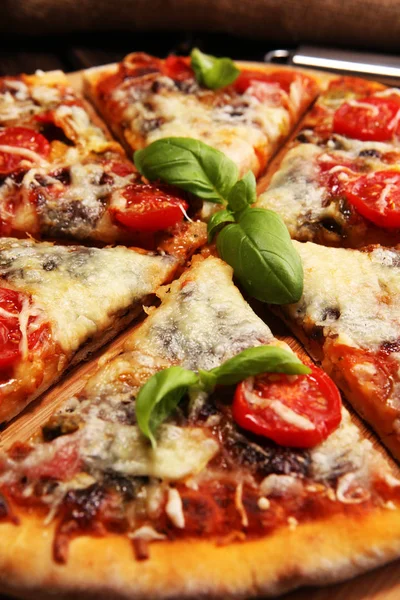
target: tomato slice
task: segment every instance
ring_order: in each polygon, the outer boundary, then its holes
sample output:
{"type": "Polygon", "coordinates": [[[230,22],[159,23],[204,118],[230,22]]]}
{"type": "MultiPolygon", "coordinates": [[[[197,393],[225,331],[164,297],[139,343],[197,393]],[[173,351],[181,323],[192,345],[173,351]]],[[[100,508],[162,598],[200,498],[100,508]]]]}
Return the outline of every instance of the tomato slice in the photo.
{"type": "Polygon", "coordinates": [[[50,145],[44,136],[34,130],[22,127],[8,127],[0,132],[0,146],[9,146],[24,149],[28,151],[26,155],[11,152],[4,150],[0,150],[0,174],[7,175],[20,168],[22,161],[36,162],[35,158],[35,154],[46,159],[50,152],[50,145]],[[29,152],[36,153],[30,156],[29,152]]]}
{"type": "Polygon", "coordinates": [[[331,379],[319,368],[312,366],[310,375],[289,376],[284,374],[265,374],[244,381],[237,386],[232,409],[233,416],[238,425],[254,433],[271,439],[278,444],[291,447],[312,447],[323,441],[341,422],[341,399],[339,391],[331,379]]]}
{"type": "Polygon", "coordinates": [[[319,170],[319,182],[328,189],[331,194],[338,195],[343,193],[344,187],[351,180],[357,177],[357,165],[352,161],[342,157],[327,153],[325,153],[317,159],[317,162],[319,170]]]}
{"type": "Polygon", "coordinates": [[[400,171],[379,171],[374,173],[360,177],[346,187],[345,192],[347,199],[358,211],[362,215],[367,219],[377,225],[384,228],[396,228],[400,227],[400,171]]]}
{"type": "Polygon", "coordinates": [[[398,126],[398,122],[400,115],[400,102],[394,99],[370,96],[372,97],[360,98],[352,103],[346,102],[339,107],[334,114],[333,123],[333,131],[337,133],[348,137],[366,141],[386,141],[391,139],[395,133],[398,126]]]}
{"type": "Polygon", "coordinates": [[[117,221],[132,230],[142,232],[152,232],[164,230],[182,221],[184,216],[183,210],[188,209],[188,204],[182,199],[176,196],[172,196],[166,191],[161,188],[143,184],[133,184],[126,187],[121,194],[127,203],[123,209],[110,207],[117,221]]]}
{"type": "MultiPolygon", "coordinates": [[[[31,303],[30,297],[26,294],[6,288],[0,288],[0,369],[3,370],[13,365],[21,357],[20,344],[22,337],[20,326],[19,315],[23,308],[23,304],[27,302],[31,303]]],[[[29,316],[28,323],[27,341],[28,349],[31,350],[39,345],[43,345],[49,338],[51,334],[50,324],[45,322],[29,331],[29,326],[33,324],[36,320],[36,316],[29,316]]]]}
{"type": "Polygon", "coordinates": [[[19,344],[21,337],[19,326],[19,321],[18,316],[22,307],[21,297],[19,293],[6,288],[0,288],[0,368],[3,369],[11,365],[19,358],[20,354],[19,344]]]}
{"type": "Polygon", "coordinates": [[[184,80],[194,76],[193,70],[188,62],[187,58],[176,56],[170,55],[165,60],[163,68],[164,74],[172,79],[177,80],[184,80]]]}
{"type": "Polygon", "coordinates": [[[288,94],[290,93],[290,87],[296,76],[296,74],[290,71],[278,71],[271,73],[264,73],[259,71],[243,70],[236,79],[234,86],[238,93],[242,94],[256,81],[270,84],[274,84],[280,88],[288,94]]]}

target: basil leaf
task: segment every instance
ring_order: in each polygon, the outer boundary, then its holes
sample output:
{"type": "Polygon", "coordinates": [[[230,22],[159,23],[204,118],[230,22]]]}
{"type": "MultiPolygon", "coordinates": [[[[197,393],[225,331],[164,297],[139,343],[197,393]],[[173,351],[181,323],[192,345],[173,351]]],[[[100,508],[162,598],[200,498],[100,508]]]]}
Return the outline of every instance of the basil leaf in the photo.
{"type": "Polygon", "coordinates": [[[207,226],[208,236],[208,242],[210,243],[217,232],[225,223],[231,222],[235,222],[235,219],[231,211],[224,209],[213,214],[210,219],[207,226]]]}
{"type": "Polygon", "coordinates": [[[260,208],[246,208],[237,219],[237,223],[228,225],[220,232],[217,242],[217,248],[221,257],[233,267],[235,275],[249,294],[258,300],[274,304],[284,304],[297,302],[302,295],[303,283],[303,273],[301,260],[292,243],[287,229],[282,219],[272,211],[260,208]]]}
{"type": "Polygon", "coordinates": [[[207,390],[211,390],[217,385],[233,385],[238,383],[249,377],[265,373],[306,374],[312,372],[309,368],[301,362],[295,354],[282,348],[272,345],[249,348],[245,350],[227,361],[220,366],[208,371],[199,371],[200,381],[207,390]]]}
{"type": "Polygon", "coordinates": [[[256,180],[252,171],[248,171],[246,175],[235,184],[228,195],[228,207],[235,213],[244,209],[255,202],[257,198],[256,193],[256,180]]]}
{"type": "Polygon", "coordinates": [[[234,82],[237,78],[240,72],[231,59],[227,58],[217,58],[211,55],[204,54],[197,47],[191,51],[191,66],[195,73],[196,78],[199,84],[213,90],[224,87],[234,82]]]}
{"type": "Polygon", "coordinates": [[[141,174],[151,181],[158,179],[185,190],[199,197],[215,203],[225,204],[225,199],[237,180],[238,172],[237,165],[221,152],[197,140],[189,138],[170,137],[157,140],[145,148],[136,152],[134,156],[135,165],[141,174]]]}
{"type": "Polygon", "coordinates": [[[144,435],[151,440],[153,448],[156,447],[156,443],[155,434],[160,424],[171,414],[187,391],[188,387],[197,384],[199,379],[196,373],[190,371],[178,366],[173,366],[157,373],[150,378],[140,390],[136,400],[136,416],[139,428],[144,435]]]}

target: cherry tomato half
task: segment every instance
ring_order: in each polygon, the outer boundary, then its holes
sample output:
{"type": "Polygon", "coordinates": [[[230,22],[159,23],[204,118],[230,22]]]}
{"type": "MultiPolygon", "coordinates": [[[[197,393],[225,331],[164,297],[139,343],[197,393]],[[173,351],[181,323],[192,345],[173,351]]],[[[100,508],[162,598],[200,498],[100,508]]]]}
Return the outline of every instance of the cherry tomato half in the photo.
{"type": "Polygon", "coordinates": [[[352,104],[348,102],[341,105],[334,114],[333,123],[333,131],[337,133],[348,137],[366,141],[386,141],[391,139],[396,131],[398,125],[396,117],[400,110],[400,102],[393,99],[372,96],[359,99],[352,104]]]}
{"type": "Polygon", "coordinates": [[[18,316],[22,307],[21,295],[17,292],[6,288],[0,288],[0,368],[4,368],[10,366],[19,358],[20,354],[19,345],[21,336],[18,316]]]}
{"type": "MultiPolygon", "coordinates": [[[[20,127],[8,127],[0,132],[0,146],[8,146],[25,149],[33,152],[43,158],[47,158],[50,152],[50,145],[44,136],[31,129],[20,127]]],[[[2,150],[0,152],[0,174],[5,175],[9,174],[16,170],[20,167],[22,161],[35,162],[27,156],[2,150]]]]}
{"type": "Polygon", "coordinates": [[[258,71],[244,70],[239,75],[234,84],[236,91],[242,94],[256,81],[271,84],[275,84],[288,94],[290,93],[290,87],[292,83],[296,78],[297,74],[291,71],[277,71],[270,73],[265,73],[258,71]]]}
{"type": "Polygon", "coordinates": [[[177,56],[170,55],[165,60],[163,68],[164,74],[172,79],[177,80],[184,80],[188,78],[193,77],[194,74],[192,69],[186,58],[177,56]]]}
{"type": "Polygon", "coordinates": [[[122,194],[126,201],[126,205],[124,209],[111,208],[116,220],[130,229],[135,231],[144,232],[152,232],[164,230],[182,221],[184,216],[183,211],[188,208],[188,204],[182,199],[171,195],[162,189],[151,185],[137,184],[133,184],[126,187],[122,194]]]}
{"type": "Polygon", "coordinates": [[[357,179],[346,187],[344,192],[349,203],[353,205],[361,215],[378,226],[385,228],[396,228],[400,227],[400,172],[396,171],[379,171],[370,175],[366,175],[357,179]]]}
{"type": "Polygon", "coordinates": [[[312,447],[323,441],[341,422],[341,399],[340,394],[336,386],[326,373],[313,365],[311,374],[306,375],[290,376],[283,374],[265,374],[246,380],[238,385],[236,389],[232,410],[233,417],[238,425],[254,433],[271,439],[278,444],[291,447],[312,447]]]}

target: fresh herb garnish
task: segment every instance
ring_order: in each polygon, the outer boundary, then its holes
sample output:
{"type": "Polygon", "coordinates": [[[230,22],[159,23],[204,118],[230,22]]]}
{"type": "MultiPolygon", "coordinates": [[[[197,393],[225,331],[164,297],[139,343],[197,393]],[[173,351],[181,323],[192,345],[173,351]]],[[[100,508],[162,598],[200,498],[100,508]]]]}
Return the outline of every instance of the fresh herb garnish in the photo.
{"type": "Polygon", "coordinates": [[[219,58],[202,53],[198,48],[194,48],[191,53],[191,66],[194,71],[198,83],[203,86],[213,90],[222,88],[228,86],[236,80],[240,72],[233,62],[230,58],[219,58]]]}
{"type": "Polygon", "coordinates": [[[273,211],[250,207],[256,199],[256,179],[251,171],[239,180],[236,164],[221,152],[199,141],[188,138],[164,138],[135,153],[135,163],[140,173],[150,180],[159,179],[188,191],[203,199],[225,205],[223,210],[214,214],[208,224],[209,242],[218,231],[217,247],[221,258],[233,267],[235,275],[247,292],[259,300],[274,304],[284,304],[297,302],[301,296],[303,288],[303,273],[301,261],[293,245],[283,220],[273,211]]]}
{"type": "Polygon", "coordinates": [[[170,367],[155,374],[142,386],[136,399],[136,416],[139,429],[151,442],[153,447],[156,447],[156,433],[159,426],[176,408],[181,400],[190,388],[196,388],[210,392],[218,385],[233,385],[249,377],[268,372],[292,374],[305,374],[310,373],[310,369],[302,363],[295,354],[282,348],[270,345],[246,349],[221,365],[208,371],[200,370],[198,374],[190,370],[177,366],[170,367]]]}

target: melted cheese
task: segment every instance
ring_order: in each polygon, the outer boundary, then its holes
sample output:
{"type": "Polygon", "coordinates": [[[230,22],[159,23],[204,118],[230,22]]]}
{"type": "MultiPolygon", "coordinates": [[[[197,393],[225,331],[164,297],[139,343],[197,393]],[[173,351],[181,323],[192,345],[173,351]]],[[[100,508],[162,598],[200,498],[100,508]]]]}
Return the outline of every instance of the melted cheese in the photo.
{"type": "Polygon", "coordinates": [[[130,343],[130,348],[146,354],[160,357],[173,363],[179,362],[182,366],[192,369],[211,369],[246,348],[269,343],[273,340],[270,330],[255,314],[232,283],[232,269],[218,259],[209,258],[195,265],[179,282],[172,284],[169,293],[164,296],[162,305],[158,310],[151,314],[130,343]]]}
{"type": "Polygon", "coordinates": [[[294,242],[302,260],[304,272],[304,292],[300,302],[287,308],[289,314],[294,320],[299,319],[323,328],[324,336],[335,337],[338,342],[342,341],[348,345],[373,350],[377,350],[383,342],[395,342],[400,336],[400,254],[392,249],[378,248],[369,253],[352,250],[324,247],[309,243],[304,244],[294,242]],[[329,316],[329,308],[339,312],[339,316],[329,316]]]}
{"type": "Polygon", "coordinates": [[[85,143],[89,144],[91,148],[100,150],[105,144],[106,146],[108,142],[103,131],[92,123],[87,112],[82,107],[74,105],[61,105],[55,109],[56,116],[62,120],[65,119],[72,128],[78,137],[79,143],[85,140],[85,143]]]}
{"type": "Polygon", "coordinates": [[[219,445],[204,429],[195,427],[183,428],[168,424],[161,427],[157,437],[157,446],[154,450],[149,442],[140,432],[137,426],[132,426],[106,420],[95,406],[85,417],[85,427],[82,435],[80,451],[86,462],[91,468],[104,470],[111,469],[127,475],[156,477],[170,481],[178,480],[201,471],[219,450],[219,445]]]}
{"type": "Polygon", "coordinates": [[[321,207],[325,194],[325,189],[318,184],[318,176],[319,170],[315,159],[321,155],[321,149],[312,143],[297,146],[289,151],[285,157],[280,168],[273,176],[268,190],[257,199],[256,206],[276,211],[283,219],[292,237],[298,237],[304,225],[308,227],[310,223],[318,221],[325,216],[329,216],[329,209],[321,207]]]}
{"type": "MultiPolygon", "coordinates": [[[[274,143],[283,135],[287,135],[290,125],[290,116],[288,110],[269,101],[267,96],[263,101],[259,101],[252,93],[252,87],[238,99],[225,98],[222,105],[215,105],[207,100],[208,93],[194,85],[192,91],[182,93],[168,77],[160,76],[158,80],[161,86],[155,94],[149,90],[139,93],[134,89],[118,88],[113,95],[116,100],[124,104],[129,100],[123,114],[124,120],[130,123],[131,130],[135,133],[146,137],[146,145],[158,139],[170,136],[180,136],[198,139],[222,151],[238,164],[242,174],[250,169],[258,172],[259,162],[254,148],[268,146],[274,143]]],[[[293,98],[297,102],[298,90],[293,88],[293,98]]],[[[274,94],[276,98],[276,86],[274,86],[274,94]]],[[[269,86],[262,83],[263,88],[269,86]]]]}
{"type": "Polygon", "coordinates": [[[148,294],[153,292],[167,276],[174,264],[174,260],[167,257],[159,257],[142,254],[120,247],[99,249],[91,248],[54,246],[50,244],[2,239],[0,243],[0,274],[7,277],[8,283],[15,289],[31,294],[36,304],[42,308],[52,323],[54,336],[66,352],[73,352],[90,336],[112,324],[115,313],[125,310],[148,294]]]}

